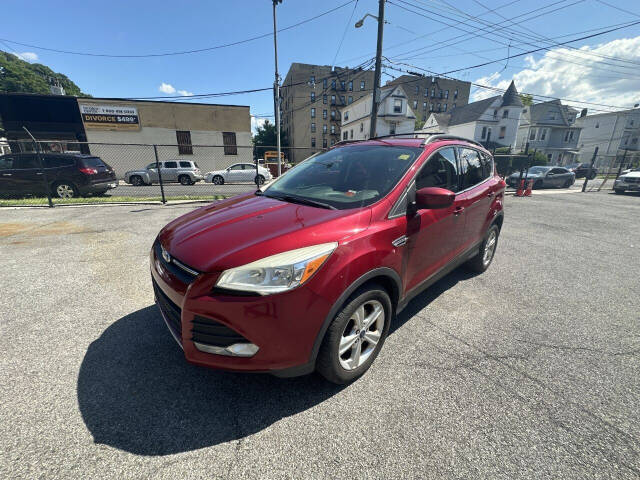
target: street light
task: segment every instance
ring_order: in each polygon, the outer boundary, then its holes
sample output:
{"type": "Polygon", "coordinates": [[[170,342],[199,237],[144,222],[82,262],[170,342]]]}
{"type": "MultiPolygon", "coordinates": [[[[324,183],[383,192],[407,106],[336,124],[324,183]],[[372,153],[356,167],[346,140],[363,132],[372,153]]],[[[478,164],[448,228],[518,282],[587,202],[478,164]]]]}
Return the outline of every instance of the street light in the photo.
{"type": "Polygon", "coordinates": [[[355,28],[359,28],[363,26],[364,20],[369,16],[377,20],[378,24],[377,41],[376,57],[374,75],[374,82],[372,108],[370,125],[369,138],[372,138],[376,136],[377,113],[380,95],[381,63],[384,23],[386,23],[384,19],[384,8],[385,0],[379,0],[379,11],[377,16],[367,13],[364,17],[355,23],[355,28]]]}

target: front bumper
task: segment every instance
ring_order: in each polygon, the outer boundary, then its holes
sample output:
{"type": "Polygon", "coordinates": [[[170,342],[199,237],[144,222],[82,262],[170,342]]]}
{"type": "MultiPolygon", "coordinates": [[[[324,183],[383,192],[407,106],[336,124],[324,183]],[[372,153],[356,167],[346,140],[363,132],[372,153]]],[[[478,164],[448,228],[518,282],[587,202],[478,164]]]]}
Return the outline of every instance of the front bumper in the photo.
{"type": "Polygon", "coordinates": [[[619,189],[638,191],[640,191],[640,182],[627,182],[619,180],[614,181],[614,188],[619,189]]]}
{"type": "Polygon", "coordinates": [[[156,243],[150,254],[151,272],[157,304],[171,333],[183,349],[186,360],[194,364],[219,369],[252,372],[266,372],[284,376],[308,373],[313,369],[311,354],[315,340],[332,305],[306,285],[289,292],[266,296],[245,296],[211,293],[219,273],[203,273],[190,280],[165,262],[157,252],[156,243]],[[210,347],[220,347],[220,341],[228,338],[229,347],[234,344],[249,344],[257,346],[257,351],[237,350],[250,356],[233,355],[210,347]]]}

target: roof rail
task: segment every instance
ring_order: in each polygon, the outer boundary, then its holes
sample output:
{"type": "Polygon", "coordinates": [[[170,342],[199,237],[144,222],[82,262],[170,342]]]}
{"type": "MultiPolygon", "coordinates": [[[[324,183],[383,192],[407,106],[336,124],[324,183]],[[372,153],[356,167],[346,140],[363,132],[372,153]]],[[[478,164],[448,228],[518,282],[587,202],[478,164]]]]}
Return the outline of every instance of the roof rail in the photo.
{"type": "Polygon", "coordinates": [[[445,134],[432,134],[426,138],[422,145],[426,145],[435,141],[444,140],[456,140],[465,141],[472,144],[485,148],[481,143],[467,138],[453,135],[445,134]]]}

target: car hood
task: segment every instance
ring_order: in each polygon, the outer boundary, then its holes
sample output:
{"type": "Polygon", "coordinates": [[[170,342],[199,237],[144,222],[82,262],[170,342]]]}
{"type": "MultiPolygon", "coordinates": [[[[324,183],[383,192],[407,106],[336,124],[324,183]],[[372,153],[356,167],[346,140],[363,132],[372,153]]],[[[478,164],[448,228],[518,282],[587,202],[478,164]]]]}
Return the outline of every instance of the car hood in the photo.
{"type": "Polygon", "coordinates": [[[240,196],[203,207],[180,217],[170,223],[161,230],[159,237],[161,244],[180,261],[199,271],[208,272],[220,271],[248,263],[278,253],[307,246],[344,240],[368,227],[371,217],[371,209],[332,210],[284,202],[266,197],[250,194],[240,196]]]}
{"type": "Polygon", "coordinates": [[[627,173],[620,176],[619,178],[639,178],[640,176],[640,172],[632,172],[634,171],[627,173]]]}

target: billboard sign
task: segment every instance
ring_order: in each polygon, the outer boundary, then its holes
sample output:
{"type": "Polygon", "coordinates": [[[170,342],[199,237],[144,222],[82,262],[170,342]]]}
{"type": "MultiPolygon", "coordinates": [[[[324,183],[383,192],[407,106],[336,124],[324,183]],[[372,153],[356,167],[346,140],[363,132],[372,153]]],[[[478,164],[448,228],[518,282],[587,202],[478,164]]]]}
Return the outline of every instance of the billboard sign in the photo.
{"type": "Polygon", "coordinates": [[[111,105],[79,104],[80,111],[85,128],[89,129],[110,130],[140,130],[140,125],[138,113],[136,106],[118,105],[111,105]]]}

